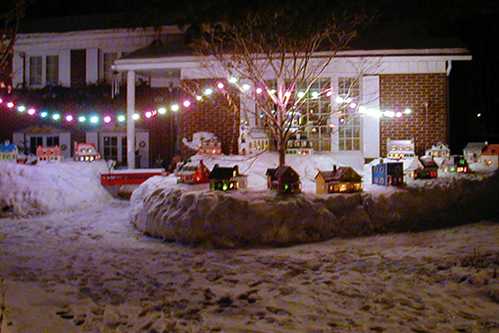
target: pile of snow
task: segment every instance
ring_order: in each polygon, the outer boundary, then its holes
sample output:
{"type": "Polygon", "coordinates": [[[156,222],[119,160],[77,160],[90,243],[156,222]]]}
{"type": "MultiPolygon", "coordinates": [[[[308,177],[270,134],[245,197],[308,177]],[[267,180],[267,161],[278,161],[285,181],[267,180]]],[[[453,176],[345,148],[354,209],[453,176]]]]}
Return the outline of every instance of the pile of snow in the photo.
{"type": "Polygon", "coordinates": [[[75,210],[81,207],[111,200],[112,196],[100,185],[100,173],[108,172],[106,161],[96,161],[91,163],[71,162],[61,163],[41,163],[34,165],[26,165],[4,162],[0,162],[0,197],[2,210],[8,210],[14,213],[23,215],[75,210]]]}
{"type": "Polygon", "coordinates": [[[329,157],[311,156],[306,158],[295,156],[302,159],[303,163],[293,163],[288,157],[288,164],[292,165],[302,177],[305,192],[297,195],[281,195],[265,189],[265,169],[274,166],[261,160],[269,162],[272,154],[266,153],[249,162],[249,157],[238,156],[239,162],[232,157],[213,157],[205,158],[204,163],[208,165],[216,163],[228,165],[239,164],[241,171],[249,176],[250,189],[229,192],[209,191],[207,185],[196,185],[176,184],[175,177],[153,177],[136,189],[131,198],[130,220],[137,228],[150,235],[172,241],[194,244],[207,244],[217,247],[232,247],[270,245],[283,245],[312,242],[339,236],[346,237],[371,234],[380,232],[424,230],[429,228],[455,225],[487,218],[497,217],[497,206],[499,202],[499,174],[486,173],[443,177],[437,179],[412,181],[401,187],[386,187],[364,184],[365,189],[362,193],[318,195],[314,194],[315,186],[313,181],[318,169],[330,170],[334,163],[329,157]]]}

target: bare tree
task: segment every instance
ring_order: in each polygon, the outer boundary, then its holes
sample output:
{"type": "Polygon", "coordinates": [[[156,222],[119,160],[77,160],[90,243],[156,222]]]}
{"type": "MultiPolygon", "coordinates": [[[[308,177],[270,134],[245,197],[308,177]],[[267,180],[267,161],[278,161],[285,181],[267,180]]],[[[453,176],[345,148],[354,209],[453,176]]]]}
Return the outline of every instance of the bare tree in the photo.
{"type": "Polygon", "coordinates": [[[29,1],[23,0],[11,0],[10,3],[3,3],[0,9],[0,24],[2,24],[0,31],[0,87],[4,88],[11,89],[11,76],[12,74],[10,68],[13,51],[20,22],[24,16],[27,5],[29,1]]]}
{"type": "MultiPolygon", "coordinates": [[[[211,66],[222,70],[233,83],[237,83],[241,90],[254,100],[269,133],[275,143],[279,156],[279,165],[285,164],[286,143],[298,124],[301,116],[300,108],[307,102],[310,90],[335,58],[338,52],[346,48],[350,41],[358,35],[358,31],[370,20],[364,14],[351,14],[332,15],[318,21],[313,18],[305,19],[296,12],[282,11],[248,15],[244,20],[235,23],[219,22],[202,26],[200,37],[193,42],[193,46],[205,59],[206,67],[211,66]]],[[[328,94],[327,88],[319,94],[328,94]]]]}

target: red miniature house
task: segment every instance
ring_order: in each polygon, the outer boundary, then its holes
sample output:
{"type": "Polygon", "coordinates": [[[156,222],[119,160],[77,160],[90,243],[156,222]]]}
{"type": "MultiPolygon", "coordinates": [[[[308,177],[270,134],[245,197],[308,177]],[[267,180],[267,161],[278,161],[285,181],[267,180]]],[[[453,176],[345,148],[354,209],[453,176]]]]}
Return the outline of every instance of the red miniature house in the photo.
{"type": "Polygon", "coordinates": [[[176,172],[177,178],[178,183],[194,184],[209,183],[210,170],[204,165],[203,160],[200,160],[198,164],[193,163],[189,161],[181,165],[176,172]]]}
{"type": "Polygon", "coordinates": [[[101,154],[96,151],[94,144],[90,143],[77,143],[75,147],[75,152],[74,159],[75,161],[86,162],[90,162],[96,160],[100,160],[101,158],[101,154]]]}
{"type": "Polygon", "coordinates": [[[221,155],[222,153],[221,142],[219,141],[214,140],[210,140],[208,141],[203,141],[201,145],[198,150],[198,154],[205,155],[221,155]]]}
{"type": "Polygon", "coordinates": [[[497,166],[495,167],[499,166],[499,144],[489,144],[486,149],[482,152],[481,157],[482,162],[488,165],[497,166]]]}
{"type": "Polygon", "coordinates": [[[57,146],[51,147],[46,147],[38,146],[36,150],[36,155],[39,162],[63,162],[64,159],[61,153],[59,146],[55,145],[57,146]]]}
{"type": "Polygon", "coordinates": [[[268,189],[272,189],[277,191],[281,193],[300,193],[302,185],[299,176],[293,168],[289,166],[283,165],[276,168],[269,168],[266,173],[267,177],[267,183],[268,189]]]}

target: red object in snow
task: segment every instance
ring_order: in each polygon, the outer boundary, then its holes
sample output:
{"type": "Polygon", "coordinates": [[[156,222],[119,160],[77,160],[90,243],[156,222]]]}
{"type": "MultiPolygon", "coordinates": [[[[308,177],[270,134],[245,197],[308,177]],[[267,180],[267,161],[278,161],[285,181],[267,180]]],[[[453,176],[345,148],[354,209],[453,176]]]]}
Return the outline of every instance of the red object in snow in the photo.
{"type": "Polygon", "coordinates": [[[111,173],[101,174],[101,185],[105,186],[118,185],[134,185],[141,184],[151,177],[156,176],[168,176],[164,169],[128,169],[126,170],[113,170],[111,173]]]}

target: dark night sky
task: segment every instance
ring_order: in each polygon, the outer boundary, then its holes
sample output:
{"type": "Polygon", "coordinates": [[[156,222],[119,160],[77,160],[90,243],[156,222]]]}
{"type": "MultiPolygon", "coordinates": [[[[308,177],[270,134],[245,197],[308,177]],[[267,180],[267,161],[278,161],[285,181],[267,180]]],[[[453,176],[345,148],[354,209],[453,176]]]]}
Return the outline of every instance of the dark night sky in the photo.
{"type": "MultiPolygon", "coordinates": [[[[431,33],[437,35],[451,35],[459,37],[472,52],[473,59],[471,63],[455,63],[450,78],[451,140],[450,145],[459,151],[468,141],[499,141],[499,63],[498,59],[499,49],[499,0],[403,0],[317,0],[312,3],[316,10],[325,10],[338,3],[346,4],[349,8],[359,8],[376,13],[373,25],[390,24],[394,26],[409,20],[423,22],[431,33]]],[[[28,9],[26,19],[85,14],[121,12],[132,13],[139,23],[149,22],[166,18],[172,20],[172,13],[177,13],[177,17],[187,22],[201,18],[237,15],[246,10],[269,10],[284,4],[290,8],[310,7],[311,2],[295,0],[282,1],[278,0],[186,0],[180,1],[146,0],[35,0],[28,9]]]]}

